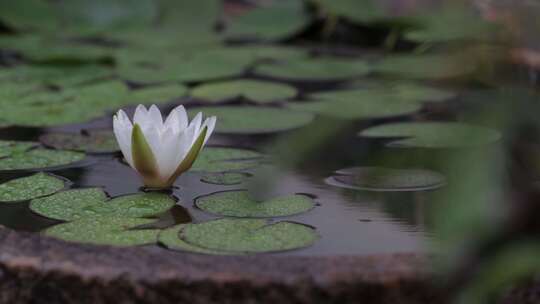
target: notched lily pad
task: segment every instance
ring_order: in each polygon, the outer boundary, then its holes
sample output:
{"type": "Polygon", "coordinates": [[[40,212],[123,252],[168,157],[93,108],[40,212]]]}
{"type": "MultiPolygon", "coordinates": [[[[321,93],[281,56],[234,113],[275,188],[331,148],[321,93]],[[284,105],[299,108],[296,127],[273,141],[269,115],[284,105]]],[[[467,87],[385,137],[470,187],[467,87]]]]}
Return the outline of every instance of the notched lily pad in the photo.
{"type": "Polygon", "coordinates": [[[185,251],[194,253],[211,254],[225,255],[230,253],[215,250],[211,250],[200,247],[190,244],[186,242],[180,238],[180,232],[187,224],[181,224],[163,230],[159,233],[158,240],[159,244],[160,243],[169,249],[174,250],[185,251]]]}
{"type": "Polygon", "coordinates": [[[435,171],[420,169],[394,169],[378,167],[354,167],[336,171],[336,175],[329,178],[327,182],[332,185],[345,188],[370,191],[419,191],[436,189],[446,185],[446,178],[441,174],[435,171]]]}
{"type": "Polygon", "coordinates": [[[342,80],[355,77],[364,76],[370,72],[371,68],[365,61],[358,59],[347,59],[329,58],[325,57],[319,58],[313,58],[301,59],[278,63],[265,63],[256,67],[255,72],[260,75],[295,81],[321,81],[342,80]]]}
{"type": "Polygon", "coordinates": [[[64,180],[45,173],[38,173],[30,176],[14,179],[0,185],[0,202],[15,202],[28,200],[44,196],[50,195],[64,188],[64,180]]]}
{"type": "Polygon", "coordinates": [[[79,134],[75,133],[49,133],[41,136],[40,140],[44,145],[58,149],[81,151],[92,153],[110,153],[120,151],[115,136],[111,131],[105,130],[90,131],[84,131],[79,134]]]}
{"type": "Polygon", "coordinates": [[[302,112],[297,112],[285,109],[266,107],[244,106],[223,106],[219,107],[215,107],[200,107],[190,109],[189,113],[192,116],[198,112],[202,112],[206,115],[211,116],[216,116],[220,119],[215,129],[217,133],[241,134],[258,134],[271,133],[285,131],[301,127],[310,123],[314,118],[314,114],[302,112]]]}
{"type": "Polygon", "coordinates": [[[255,151],[224,147],[205,147],[200,154],[191,169],[193,171],[211,172],[215,173],[229,171],[239,171],[249,169],[257,166],[262,160],[263,155],[255,151]]]}
{"type": "Polygon", "coordinates": [[[255,253],[272,252],[290,250],[308,247],[318,240],[319,236],[314,229],[306,225],[290,222],[281,222],[268,224],[266,220],[258,219],[219,219],[197,224],[188,224],[180,233],[180,238],[191,244],[205,248],[215,250],[239,253],[255,253]]]}
{"type": "Polygon", "coordinates": [[[201,179],[202,182],[211,184],[222,185],[235,185],[243,183],[250,175],[244,173],[234,172],[225,172],[221,173],[213,173],[204,175],[201,179]]]}
{"type": "Polygon", "coordinates": [[[83,160],[85,158],[85,154],[83,153],[68,151],[42,149],[40,148],[21,153],[13,153],[8,157],[0,159],[0,170],[13,170],[36,169],[60,166],[66,165],[83,160]]]}
{"type": "Polygon", "coordinates": [[[199,208],[207,212],[223,216],[254,218],[264,218],[288,216],[305,212],[313,208],[315,204],[311,198],[304,195],[291,195],[278,197],[262,202],[255,200],[249,196],[248,191],[242,190],[237,191],[228,191],[220,192],[197,198],[194,204],[199,208]]]}
{"type": "Polygon", "coordinates": [[[453,122],[406,122],[404,123],[398,123],[386,124],[369,128],[359,133],[360,136],[368,137],[389,138],[405,138],[394,140],[387,144],[389,147],[408,147],[431,148],[452,148],[482,146],[496,142],[502,137],[498,131],[484,127],[471,125],[465,123],[453,122]]]}
{"type": "Polygon", "coordinates": [[[191,93],[192,96],[198,98],[211,102],[218,102],[241,97],[260,103],[265,103],[293,98],[297,93],[296,89],[289,85],[266,81],[250,80],[234,80],[230,81],[226,81],[204,84],[193,89],[191,93]]]}
{"type": "Polygon", "coordinates": [[[61,239],[70,242],[87,243],[99,245],[126,246],[131,246],[155,243],[160,230],[154,229],[135,229],[139,226],[151,223],[156,220],[149,219],[133,218],[122,218],[113,216],[109,217],[95,217],[85,218],[72,222],[60,224],[47,229],[44,233],[45,235],[61,239]]]}
{"type": "Polygon", "coordinates": [[[127,217],[150,217],[164,212],[169,209],[175,204],[174,200],[165,194],[153,193],[148,193],[128,195],[109,200],[103,190],[96,188],[88,189],[75,189],[62,192],[56,194],[48,197],[32,200],[30,204],[30,209],[40,215],[54,219],[61,220],[70,221],[88,217],[106,216],[127,217]]]}

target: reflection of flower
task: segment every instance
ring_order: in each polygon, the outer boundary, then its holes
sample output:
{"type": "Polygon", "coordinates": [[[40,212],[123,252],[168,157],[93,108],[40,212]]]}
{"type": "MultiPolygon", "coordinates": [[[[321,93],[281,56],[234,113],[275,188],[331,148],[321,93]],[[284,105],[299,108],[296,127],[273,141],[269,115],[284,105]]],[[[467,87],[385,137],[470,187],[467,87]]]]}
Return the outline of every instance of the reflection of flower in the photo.
{"type": "Polygon", "coordinates": [[[142,105],[138,105],[133,118],[133,125],[124,111],[119,110],[113,119],[113,127],[116,138],[127,163],[141,175],[146,186],[154,188],[166,188],[171,186],[179,175],[190,169],[215,127],[216,117],[211,117],[202,122],[202,113],[198,113],[188,125],[188,115],[182,105],[172,110],[164,123],[158,108],[154,104],[148,110],[142,105]]]}

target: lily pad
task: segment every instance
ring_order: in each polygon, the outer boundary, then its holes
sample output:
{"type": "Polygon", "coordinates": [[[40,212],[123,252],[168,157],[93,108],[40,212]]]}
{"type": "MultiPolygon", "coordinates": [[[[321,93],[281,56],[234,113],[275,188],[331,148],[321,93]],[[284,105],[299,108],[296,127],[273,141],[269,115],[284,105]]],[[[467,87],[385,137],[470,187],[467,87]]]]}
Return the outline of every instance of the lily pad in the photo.
{"type": "Polygon", "coordinates": [[[59,149],[81,151],[92,153],[107,153],[119,151],[119,148],[115,136],[111,131],[105,130],[99,130],[97,131],[85,131],[79,134],[73,133],[49,133],[41,136],[40,141],[47,146],[59,149]]]}
{"type": "Polygon", "coordinates": [[[304,2],[300,0],[281,1],[272,2],[268,5],[260,6],[249,10],[243,14],[234,18],[228,23],[225,31],[227,36],[235,38],[252,38],[264,40],[278,40],[290,37],[305,28],[309,23],[309,19],[304,6],[304,2]]]}
{"type": "Polygon", "coordinates": [[[384,6],[382,5],[383,1],[369,0],[315,0],[315,2],[323,11],[332,16],[342,16],[354,22],[365,23],[380,21],[383,19],[390,17],[384,6]]]}
{"type": "Polygon", "coordinates": [[[336,171],[336,175],[332,176],[332,180],[331,184],[336,186],[360,190],[375,191],[419,191],[436,189],[446,185],[446,178],[441,174],[434,171],[421,169],[394,169],[378,167],[355,167],[336,171]]]}
{"type": "Polygon", "coordinates": [[[18,30],[51,30],[55,28],[59,25],[59,21],[52,7],[47,1],[41,0],[22,0],[20,1],[4,1],[0,2],[0,20],[9,27],[18,30]]]}
{"type": "Polygon", "coordinates": [[[249,150],[224,147],[207,147],[202,150],[194,164],[191,170],[193,171],[212,172],[239,171],[255,167],[261,162],[263,155],[257,152],[249,150]]]}
{"type": "Polygon", "coordinates": [[[268,224],[266,220],[258,219],[219,219],[198,224],[188,224],[180,233],[180,238],[191,244],[205,248],[220,251],[254,253],[273,252],[297,249],[307,247],[311,245],[320,238],[314,229],[305,225],[291,222],[280,222],[272,224],[268,224]]]}
{"type": "Polygon", "coordinates": [[[12,141],[10,141],[0,140],[0,157],[4,157],[9,156],[15,153],[21,153],[39,145],[38,143],[34,142],[12,141]]]}
{"type": "Polygon", "coordinates": [[[231,80],[233,81],[228,81],[204,84],[193,89],[191,93],[191,96],[213,102],[217,102],[240,97],[243,97],[259,103],[264,103],[288,99],[296,96],[297,92],[295,88],[289,85],[264,81],[252,80],[231,80]]]}
{"type": "Polygon", "coordinates": [[[216,129],[216,133],[245,134],[259,134],[279,132],[298,128],[307,125],[314,119],[314,115],[310,113],[297,112],[285,109],[266,107],[244,106],[218,106],[214,107],[199,107],[190,109],[189,113],[193,116],[195,113],[202,112],[208,116],[217,116],[219,120],[216,129]]]}
{"type": "Polygon", "coordinates": [[[225,216],[255,218],[264,218],[288,216],[305,212],[313,208],[314,204],[312,199],[304,195],[291,195],[274,198],[263,202],[257,201],[250,197],[248,191],[241,190],[239,191],[228,191],[220,192],[197,198],[194,204],[199,208],[207,212],[218,215],[225,216]]]}
{"type": "Polygon", "coordinates": [[[180,232],[186,225],[185,223],[162,230],[159,234],[158,241],[162,244],[169,249],[196,253],[209,254],[213,254],[224,255],[229,253],[214,250],[210,250],[190,244],[181,239],[180,238],[180,232]]]}
{"type": "Polygon", "coordinates": [[[452,148],[482,146],[496,142],[502,137],[498,131],[484,127],[471,125],[457,122],[416,122],[406,123],[398,123],[386,124],[369,128],[359,133],[360,136],[368,137],[389,138],[404,138],[391,141],[387,146],[394,147],[408,147],[431,148],[452,148]]]}
{"type": "Polygon", "coordinates": [[[200,181],[211,184],[224,185],[235,185],[243,183],[245,179],[250,176],[244,173],[232,172],[225,172],[223,173],[217,173],[207,174],[202,177],[200,181]]]}
{"type": "Polygon", "coordinates": [[[39,148],[22,153],[15,153],[5,158],[0,158],[0,170],[13,170],[36,169],[60,166],[66,165],[83,160],[85,158],[85,154],[83,153],[68,151],[43,149],[39,148]]]}
{"type": "Polygon", "coordinates": [[[373,94],[382,95],[386,94],[405,101],[418,102],[443,102],[456,97],[457,93],[447,90],[433,87],[422,84],[411,82],[395,81],[393,82],[377,80],[378,81],[359,81],[354,83],[353,86],[359,86],[358,90],[363,89],[367,94],[371,92],[373,94]]]}
{"type": "Polygon", "coordinates": [[[48,197],[32,200],[30,204],[30,209],[39,214],[49,218],[60,220],[70,221],[88,217],[105,216],[128,217],[150,217],[164,212],[169,209],[175,204],[174,200],[165,194],[153,193],[136,194],[118,197],[108,201],[106,194],[100,188],[91,188],[89,189],[77,189],[61,192],[48,197]]]}
{"type": "Polygon", "coordinates": [[[365,119],[380,118],[404,115],[413,113],[419,111],[422,107],[421,103],[404,100],[390,94],[359,89],[361,90],[348,90],[319,93],[312,96],[317,101],[309,102],[299,102],[286,104],[288,107],[295,110],[306,111],[339,118],[348,119],[365,119]]]}
{"type": "Polygon", "coordinates": [[[476,68],[473,64],[466,64],[459,59],[459,57],[449,54],[429,54],[427,55],[395,55],[387,57],[383,59],[374,65],[375,72],[379,73],[407,79],[427,79],[434,80],[456,78],[467,76],[473,73],[476,68]]]}
{"type": "Polygon", "coordinates": [[[28,200],[44,196],[50,195],[64,188],[64,180],[58,178],[44,173],[38,173],[30,176],[14,179],[0,185],[0,202],[15,202],[28,200]]]}
{"type": "Polygon", "coordinates": [[[156,229],[136,229],[136,227],[154,222],[155,220],[150,219],[132,218],[106,217],[90,217],[67,223],[59,224],[45,230],[45,235],[65,240],[70,242],[87,243],[99,245],[126,246],[131,246],[155,243],[159,234],[160,230],[156,229]]]}
{"type": "Polygon", "coordinates": [[[313,58],[301,59],[278,63],[266,63],[258,65],[255,70],[256,74],[264,76],[293,81],[323,81],[342,80],[367,75],[371,70],[370,66],[365,61],[358,59],[343,59],[323,57],[317,57],[313,58]]]}

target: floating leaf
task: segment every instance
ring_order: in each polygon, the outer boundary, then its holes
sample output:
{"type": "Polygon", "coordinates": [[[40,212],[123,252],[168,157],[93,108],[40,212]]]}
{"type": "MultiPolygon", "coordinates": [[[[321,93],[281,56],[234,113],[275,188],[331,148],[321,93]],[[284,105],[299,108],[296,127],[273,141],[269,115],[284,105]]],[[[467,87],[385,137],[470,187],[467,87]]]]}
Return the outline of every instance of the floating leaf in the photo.
{"type": "Polygon", "coordinates": [[[213,102],[217,102],[240,97],[243,97],[259,103],[264,103],[276,101],[280,101],[294,97],[297,93],[295,88],[285,84],[276,83],[264,81],[250,80],[231,80],[233,81],[228,81],[204,84],[193,89],[191,93],[191,96],[213,102]]]}
{"type": "Polygon", "coordinates": [[[105,193],[100,188],[92,188],[88,189],[77,189],[61,192],[48,197],[32,200],[30,204],[30,209],[39,214],[53,219],[69,221],[76,220],[87,217],[104,216],[129,217],[150,217],[164,212],[169,209],[175,204],[174,200],[165,194],[153,193],[136,194],[118,197],[108,201],[105,193]]]}
{"type": "Polygon", "coordinates": [[[51,5],[46,0],[20,0],[16,1],[0,1],[0,20],[9,27],[20,30],[51,30],[55,28],[59,25],[59,21],[51,5]]]}
{"type": "Polygon", "coordinates": [[[169,249],[176,250],[191,252],[195,253],[210,254],[229,254],[227,253],[214,250],[210,250],[190,244],[180,239],[180,232],[186,225],[185,223],[162,230],[159,234],[158,241],[162,244],[169,249]]]}
{"type": "Polygon", "coordinates": [[[85,158],[85,154],[83,153],[67,151],[42,149],[37,149],[22,153],[15,153],[8,157],[0,159],[0,170],[12,170],[35,169],[59,166],[67,165],[76,162],[83,160],[85,158]]]}
{"type": "Polygon", "coordinates": [[[315,3],[324,11],[333,16],[341,16],[353,21],[362,23],[371,22],[376,22],[386,18],[390,18],[389,14],[382,4],[382,1],[372,0],[315,0],[315,3]]]}
{"type": "Polygon", "coordinates": [[[59,149],[81,151],[92,153],[107,153],[119,151],[119,148],[115,136],[111,131],[105,130],[99,130],[97,131],[85,131],[81,134],[71,133],[49,133],[41,136],[40,141],[47,146],[59,149]]]}
{"type": "Polygon", "coordinates": [[[301,224],[290,222],[280,222],[272,224],[268,224],[265,220],[257,219],[219,219],[198,224],[188,224],[180,233],[180,238],[193,245],[209,249],[232,252],[244,252],[248,253],[267,252],[272,252],[297,249],[309,246],[319,239],[319,236],[313,228],[301,224]]]}
{"type": "Polygon", "coordinates": [[[441,79],[456,78],[472,74],[476,68],[473,64],[466,64],[456,56],[448,54],[429,54],[427,55],[395,55],[384,58],[374,66],[374,70],[379,73],[410,79],[441,79]]]}
{"type": "Polygon", "coordinates": [[[446,185],[446,178],[439,173],[430,170],[416,169],[394,169],[378,167],[355,167],[336,171],[337,175],[332,176],[331,180],[331,184],[340,187],[371,191],[418,191],[435,189],[446,185]]]}
{"type": "Polygon", "coordinates": [[[151,223],[155,220],[149,219],[109,217],[90,217],[67,223],[59,224],[45,230],[45,235],[65,240],[71,242],[87,243],[100,245],[129,246],[141,245],[155,243],[160,230],[154,229],[135,229],[135,227],[151,223]]]}
{"type": "Polygon", "coordinates": [[[304,6],[304,2],[300,0],[290,0],[281,2],[272,2],[268,5],[254,8],[237,17],[235,17],[227,24],[226,33],[229,37],[254,38],[265,40],[278,40],[290,37],[299,32],[310,22],[304,6]]]}
{"type": "Polygon", "coordinates": [[[222,173],[217,173],[207,174],[202,177],[200,181],[211,184],[224,185],[235,185],[243,183],[249,175],[244,173],[230,172],[226,172],[222,173]]]}
{"type": "Polygon", "coordinates": [[[376,92],[368,90],[344,90],[339,91],[319,93],[311,96],[318,101],[290,103],[286,105],[292,109],[311,112],[346,119],[361,119],[382,118],[410,114],[419,111],[422,106],[420,102],[411,102],[383,92],[376,92]]]}
{"type": "Polygon", "coordinates": [[[376,80],[378,81],[359,81],[354,83],[353,86],[359,86],[358,90],[363,89],[368,94],[384,95],[386,94],[405,101],[418,102],[441,102],[446,101],[455,97],[457,93],[447,90],[433,87],[417,83],[411,82],[396,81],[392,82],[376,80]]]}
{"type": "Polygon", "coordinates": [[[200,107],[190,109],[189,113],[193,115],[198,112],[202,112],[208,116],[216,116],[220,119],[216,127],[216,133],[249,134],[271,133],[289,130],[301,127],[310,123],[313,119],[314,115],[307,113],[297,112],[285,109],[266,107],[242,106],[225,106],[219,107],[200,107]]]}
{"type": "Polygon", "coordinates": [[[498,141],[501,136],[499,132],[488,128],[455,122],[425,122],[409,123],[398,123],[386,124],[369,128],[359,133],[360,136],[369,137],[394,138],[402,137],[406,139],[398,139],[390,142],[387,146],[396,147],[410,147],[433,148],[452,148],[478,146],[489,144],[498,141]]]}
{"type": "Polygon", "coordinates": [[[8,141],[0,140],[0,157],[4,157],[9,156],[15,153],[21,153],[26,151],[38,145],[38,143],[34,142],[12,141],[8,141]]]}
{"type": "Polygon", "coordinates": [[[293,60],[281,63],[268,63],[262,64],[256,67],[255,72],[260,75],[294,81],[318,81],[341,80],[367,75],[371,70],[369,66],[365,61],[357,59],[347,59],[329,58],[325,57],[319,58],[312,58],[293,60]]]}
{"type": "Polygon", "coordinates": [[[194,171],[213,172],[236,171],[252,168],[258,165],[262,159],[262,155],[257,152],[249,150],[223,147],[207,147],[202,150],[194,164],[191,170],[194,171]]]}
{"type": "Polygon", "coordinates": [[[148,87],[131,91],[127,98],[130,104],[155,104],[166,103],[183,96],[187,93],[187,87],[183,85],[179,84],[167,84],[169,85],[164,85],[148,87]]]}
{"type": "Polygon", "coordinates": [[[272,217],[288,216],[308,211],[314,207],[314,203],[312,199],[304,195],[291,195],[275,198],[262,202],[256,201],[250,197],[248,191],[241,190],[239,191],[228,191],[220,192],[197,198],[194,204],[199,208],[210,213],[222,216],[243,217],[259,218],[272,217]]]}
{"type": "Polygon", "coordinates": [[[64,188],[64,180],[58,178],[44,173],[38,173],[30,176],[14,179],[0,185],[0,202],[12,202],[23,201],[52,194],[64,188]]]}

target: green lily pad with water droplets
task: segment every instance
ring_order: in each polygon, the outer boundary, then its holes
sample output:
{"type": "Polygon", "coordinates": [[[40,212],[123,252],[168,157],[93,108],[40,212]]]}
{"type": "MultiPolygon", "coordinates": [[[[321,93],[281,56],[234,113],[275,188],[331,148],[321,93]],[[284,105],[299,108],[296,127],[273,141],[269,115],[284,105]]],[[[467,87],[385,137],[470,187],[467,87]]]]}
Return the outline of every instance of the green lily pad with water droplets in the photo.
{"type": "Polygon", "coordinates": [[[297,90],[293,87],[286,84],[264,81],[252,80],[246,79],[248,80],[235,80],[203,84],[195,88],[191,92],[191,96],[211,102],[218,102],[241,97],[260,103],[265,103],[284,100],[292,98],[297,95],[297,90]]]}
{"type": "Polygon", "coordinates": [[[254,72],[259,75],[294,81],[328,81],[343,80],[367,75],[371,70],[370,66],[365,61],[358,59],[347,59],[323,57],[305,58],[304,59],[290,60],[286,62],[274,63],[266,63],[258,65],[254,72]]]}
{"type": "Polygon", "coordinates": [[[87,189],[75,189],[62,192],[56,194],[48,197],[32,200],[30,204],[30,209],[35,212],[43,216],[59,220],[71,221],[87,217],[105,216],[128,217],[150,217],[164,212],[174,206],[175,201],[165,194],[151,193],[136,194],[123,196],[108,200],[106,194],[100,188],[91,188],[87,189]]]}
{"type": "Polygon", "coordinates": [[[248,191],[242,190],[237,191],[229,191],[219,192],[197,198],[194,204],[199,208],[210,213],[222,216],[254,218],[264,218],[288,216],[305,212],[312,209],[315,205],[312,199],[305,195],[291,195],[278,197],[262,202],[255,200],[249,196],[248,191]]]}
{"type": "Polygon", "coordinates": [[[230,253],[207,249],[190,244],[181,239],[180,238],[180,232],[187,224],[181,224],[162,230],[159,234],[157,241],[169,249],[174,250],[184,251],[194,253],[226,255],[230,253]]]}
{"type": "Polygon", "coordinates": [[[92,153],[109,153],[119,151],[119,148],[114,134],[108,130],[98,130],[94,131],[90,130],[91,131],[85,131],[81,133],[49,133],[41,136],[40,140],[44,145],[58,149],[81,151],[92,153]]]}
{"type": "Polygon", "coordinates": [[[411,102],[383,92],[376,92],[360,89],[358,90],[347,90],[319,93],[312,96],[316,101],[297,102],[287,104],[287,107],[295,110],[312,112],[318,114],[346,119],[366,119],[381,118],[411,114],[419,111],[422,107],[421,103],[417,102],[411,102]]]}
{"type": "Polygon", "coordinates": [[[259,134],[280,132],[298,128],[306,125],[312,122],[314,115],[310,113],[292,111],[287,109],[267,107],[243,106],[217,106],[215,107],[203,107],[191,108],[189,114],[193,117],[197,112],[202,112],[207,116],[217,116],[219,121],[216,125],[216,133],[242,134],[259,134]]]}
{"type": "Polygon", "coordinates": [[[193,245],[213,250],[241,253],[256,253],[273,252],[298,249],[310,246],[319,239],[319,236],[313,228],[301,224],[290,222],[281,222],[268,224],[266,220],[260,219],[229,219],[225,218],[197,224],[188,224],[180,233],[180,238],[193,245]]]}
{"type": "Polygon", "coordinates": [[[156,220],[137,218],[124,218],[111,216],[113,217],[95,217],[85,218],[72,222],[59,224],[49,228],[44,231],[45,235],[71,242],[86,243],[98,245],[127,246],[132,246],[150,244],[155,243],[160,230],[156,229],[136,229],[136,227],[154,222],[156,220]]]}
{"type": "Polygon", "coordinates": [[[205,147],[199,155],[191,169],[192,171],[213,172],[239,171],[256,167],[262,160],[263,155],[255,151],[224,147],[205,147]]]}
{"type": "Polygon", "coordinates": [[[497,142],[501,138],[501,134],[497,131],[489,128],[456,122],[407,122],[399,123],[385,124],[369,128],[359,133],[360,136],[366,137],[389,138],[405,138],[403,139],[396,139],[387,144],[391,147],[408,147],[431,148],[449,148],[472,147],[485,145],[497,142]]]}
{"type": "Polygon", "coordinates": [[[272,2],[268,5],[264,5],[251,9],[239,16],[232,18],[226,26],[225,32],[227,36],[234,38],[252,38],[264,40],[278,40],[290,37],[295,34],[298,33],[308,25],[310,21],[304,6],[304,1],[298,0],[282,1],[272,2]]]}
{"type": "Polygon", "coordinates": [[[474,72],[476,68],[474,64],[469,64],[460,59],[460,57],[450,54],[436,54],[418,55],[395,55],[384,58],[373,66],[374,71],[381,74],[408,79],[425,79],[432,80],[449,79],[469,76],[474,72]]]}
{"type": "Polygon", "coordinates": [[[222,173],[213,173],[204,175],[201,179],[201,181],[206,183],[220,185],[236,185],[242,183],[250,176],[244,173],[234,172],[226,172],[222,173]]]}
{"type": "Polygon", "coordinates": [[[185,95],[188,91],[187,87],[181,84],[164,84],[166,85],[152,86],[143,88],[131,91],[127,98],[129,104],[137,105],[135,104],[157,104],[170,102],[175,99],[179,98],[185,95]]]}
{"type": "Polygon", "coordinates": [[[0,170],[13,170],[36,169],[60,166],[66,165],[83,160],[85,158],[85,154],[83,153],[68,151],[43,149],[39,148],[22,153],[15,153],[5,158],[0,158],[0,170]]]}
{"type": "Polygon", "coordinates": [[[44,173],[38,173],[33,175],[11,180],[0,185],[0,202],[16,202],[28,200],[44,196],[50,195],[64,188],[64,180],[44,173]]]}
{"type": "Polygon", "coordinates": [[[4,157],[9,156],[15,153],[21,153],[39,145],[38,143],[34,142],[14,141],[10,141],[0,140],[0,157],[4,157]]]}
{"type": "Polygon", "coordinates": [[[446,185],[446,178],[441,174],[434,171],[422,169],[394,169],[378,167],[355,167],[336,171],[337,175],[331,176],[330,184],[341,187],[359,190],[374,191],[419,191],[436,189],[446,185]]]}

